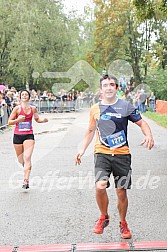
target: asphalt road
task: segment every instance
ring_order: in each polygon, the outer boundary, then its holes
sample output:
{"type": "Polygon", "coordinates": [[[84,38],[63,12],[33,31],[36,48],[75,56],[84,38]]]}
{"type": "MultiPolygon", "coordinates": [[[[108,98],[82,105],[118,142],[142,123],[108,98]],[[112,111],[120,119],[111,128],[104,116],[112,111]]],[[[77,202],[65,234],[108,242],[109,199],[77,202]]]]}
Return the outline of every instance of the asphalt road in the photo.
{"type": "MultiPolygon", "coordinates": [[[[94,235],[91,230],[94,224],[99,215],[99,211],[95,199],[94,177],[93,164],[93,143],[91,144],[82,160],[81,166],[75,166],[74,161],[74,157],[80,147],[88,121],[88,108],[80,112],[46,114],[49,120],[48,124],[40,124],[34,123],[36,143],[33,158],[33,165],[30,184],[31,190],[27,193],[22,192],[21,188],[23,171],[16,162],[16,158],[12,144],[12,137],[13,129],[6,130],[5,133],[0,135],[0,166],[1,170],[0,183],[0,246],[12,245],[13,246],[43,244],[98,243],[106,243],[114,241],[120,241],[120,237],[118,229],[119,221],[115,191],[113,184],[108,191],[110,200],[109,211],[111,218],[110,224],[105,230],[103,235],[94,235]]],[[[150,151],[144,147],[140,146],[143,136],[139,128],[130,122],[129,127],[129,140],[132,156],[133,180],[133,189],[128,191],[129,199],[129,207],[127,219],[132,232],[134,241],[150,241],[167,240],[167,189],[167,130],[148,119],[146,119],[150,125],[155,139],[155,147],[150,151]]]]}

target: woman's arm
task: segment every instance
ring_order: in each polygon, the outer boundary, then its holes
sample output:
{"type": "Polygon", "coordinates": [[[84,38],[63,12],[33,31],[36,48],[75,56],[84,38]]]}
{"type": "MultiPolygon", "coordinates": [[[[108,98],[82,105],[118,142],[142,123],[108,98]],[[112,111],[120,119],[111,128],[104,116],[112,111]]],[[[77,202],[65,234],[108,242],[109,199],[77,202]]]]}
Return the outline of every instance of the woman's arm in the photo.
{"type": "Polygon", "coordinates": [[[39,115],[36,107],[34,109],[33,107],[34,118],[37,123],[43,123],[48,122],[48,119],[46,118],[41,119],[39,115]]]}
{"type": "Polygon", "coordinates": [[[16,106],[12,111],[10,116],[8,120],[8,125],[15,125],[16,123],[23,122],[25,118],[25,116],[21,115],[20,114],[17,118],[19,107],[20,106],[16,106]]]}

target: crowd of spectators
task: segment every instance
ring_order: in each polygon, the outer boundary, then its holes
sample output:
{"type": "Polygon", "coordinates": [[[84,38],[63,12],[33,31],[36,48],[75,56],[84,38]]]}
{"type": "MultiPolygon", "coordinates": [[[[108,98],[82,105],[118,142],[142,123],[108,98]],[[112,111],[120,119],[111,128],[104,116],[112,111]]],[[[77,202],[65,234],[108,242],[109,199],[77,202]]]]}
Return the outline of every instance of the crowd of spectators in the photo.
{"type": "MultiPolygon", "coordinates": [[[[73,111],[77,111],[81,110],[83,106],[90,107],[101,99],[99,90],[96,94],[90,92],[79,92],[74,90],[67,92],[64,90],[60,90],[57,94],[53,94],[53,93],[47,90],[42,91],[40,90],[35,90],[30,90],[31,97],[30,101],[32,105],[34,105],[38,108],[39,112],[54,112],[73,111]]],[[[156,101],[153,93],[148,97],[144,89],[134,90],[135,86],[133,79],[128,83],[124,78],[122,78],[119,85],[117,95],[118,99],[126,99],[132,103],[143,113],[147,111],[150,106],[150,111],[155,112],[155,105],[156,101]]],[[[0,91],[0,124],[2,124],[3,108],[6,107],[6,108],[8,118],[12,110],[19,102],[19,91],[14,87],[9,88],[7,87],[0,91]]]]}
{"type": "Polygon", "coordinates": [[[131,102],[141,113],[145,113],[148,110],[152,111],[150,112],[155,112],[156,110],[156,100],[155,96],[153,92],[150,95],[149,90],[146,89],[146,85],[140,85],[136,88],[135,89],[135,84],[132,77],[129,83],[124,79],[126,78],[122,78],[119,84],[117,95],[118,98],[120,99],[124,99],[131,102]]]}
{"type": "MultiPolygon", "coordinates": [[[[73,90],[69,92],[64,91],[66,90],[61,90],[55,94],[47,90],[42,91],[40,90],[35,91],[37,90],[31,89],[33,90],[30,90],[31,97],[30,102],[31,104],[37,107],[39,112],[58,112],[69,111],[67,112],[74,111],[80,111],[84,105],[85,106],[90,107],[94,102],[93,98],[94,100],[95,95],[91,92],[86,93],[73,90]]],[[[8,118],[12,110],[15,106],[19,104],[19,91],[14,87],[9,88],[7,87],[2,90],[0,90],[0,126],[2,123],[2,119],[4,109],[5,107],[7,112],[7,116],[8,118]]]]}

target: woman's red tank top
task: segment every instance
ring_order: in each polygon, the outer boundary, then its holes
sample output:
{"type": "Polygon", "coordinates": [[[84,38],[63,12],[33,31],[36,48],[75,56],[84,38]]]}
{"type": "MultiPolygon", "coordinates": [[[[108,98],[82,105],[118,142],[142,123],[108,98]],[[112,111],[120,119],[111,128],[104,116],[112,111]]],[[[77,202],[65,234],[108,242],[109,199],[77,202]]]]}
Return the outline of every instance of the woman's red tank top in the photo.
{"type": "Polygon", "coordinates": [[[31,110],[29,114],[26,114],[23,109],[21,105],[21,109],[19,115],[21,115],[25,116],[25,120],[23,121],[24,122],[16,123],[14,131],[14,134],[20,134],[18,135],[29,134],[33,134],[32,121],[33,114],[33,110],[31,106],[30,107],[31,110]]]}

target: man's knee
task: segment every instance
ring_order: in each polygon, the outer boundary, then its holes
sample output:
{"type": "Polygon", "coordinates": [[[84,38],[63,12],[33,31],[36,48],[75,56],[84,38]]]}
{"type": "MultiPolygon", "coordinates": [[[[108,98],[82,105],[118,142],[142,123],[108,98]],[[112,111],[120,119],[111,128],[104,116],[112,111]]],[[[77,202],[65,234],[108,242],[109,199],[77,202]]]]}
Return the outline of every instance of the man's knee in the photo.
{"type": "Polygon", "coordinates": [[[97,181],[96,184],[96,192],[97,190],[100,194],[100,191],[102,193],[107,187],[108,182],[103,180],[104,181],[97,181]]]}

